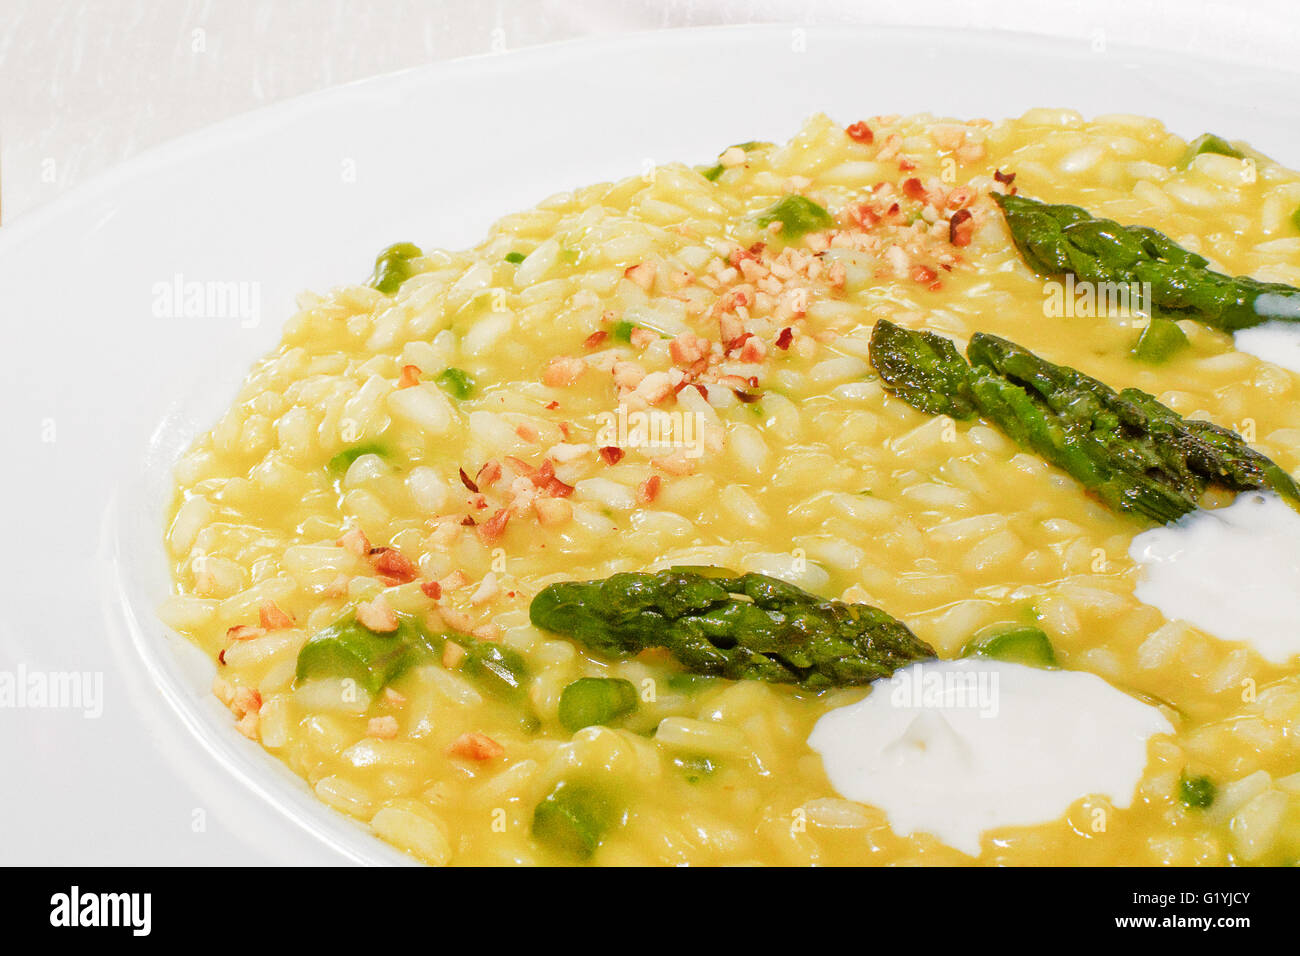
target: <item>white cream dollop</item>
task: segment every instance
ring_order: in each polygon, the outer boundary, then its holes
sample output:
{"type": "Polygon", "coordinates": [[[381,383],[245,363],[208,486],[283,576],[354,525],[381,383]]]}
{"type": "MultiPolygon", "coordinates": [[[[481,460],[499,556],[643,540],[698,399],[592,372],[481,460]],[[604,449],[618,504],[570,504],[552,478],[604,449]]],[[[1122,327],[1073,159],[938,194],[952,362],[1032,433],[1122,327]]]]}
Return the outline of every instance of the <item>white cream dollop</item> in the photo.
{"type": "MultiPolygon", "coordinates": [[[[1272,321],[1254,327],[1238,330],[1233,337],[1235,348],[1294,372],[1300,372],[1300,322],[1272,321]]],[[[1292,301],[1290,308],[1295,311],[1300,308],[1292,301]]]]}
{"type": "Polygon", "coordinates": [[[1229,506],[1215,510],[1197,510],[1170,524],[1144,532],[1134,537],[1128,553],[1143,569],[1135,591],[1138,599],[1161,610],[1169,619],[1182,619],[1223,640],[1247,642],[1269,661],[1281,664],[1300,654],[1300,514],[1273,493],[1251,492],[1239,494],[1229,506]]]}
{"type": "Polygon", "coordinates": [[[997,827],[1038,824],[1058,819],[1082,796],[1103,795],[1120,809],[1130,805],[1147,763],[1148,738],[1174,730],[1161,711],[1120,691],[1095,674],[1040,668],[979,658],[916,663],[875,684],[864,701],[830,711],[818,721],[808,744],[821,755],[830,783],[842,797],[883,809],[893,830],[903,836],[922,831],[971,856],[979,856],[983,834],[997,827]]]}

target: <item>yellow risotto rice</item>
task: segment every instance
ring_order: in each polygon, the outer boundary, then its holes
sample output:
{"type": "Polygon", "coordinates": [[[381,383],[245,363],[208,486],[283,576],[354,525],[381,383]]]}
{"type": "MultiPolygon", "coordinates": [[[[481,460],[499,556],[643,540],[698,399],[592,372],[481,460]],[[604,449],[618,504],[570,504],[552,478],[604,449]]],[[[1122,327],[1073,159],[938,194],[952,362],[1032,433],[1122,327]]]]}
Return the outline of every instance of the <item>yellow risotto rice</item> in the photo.
{"type": "Polygon", "coordinates": [[[1010,172],[1022,194],[1157,228],[1225,271],[1300,285],[1300,243],[1289,217],[1300,203],[1300,175],[1252,153],[1249,162],[1207,153],[1179,169],[1185,142],[1152,119],[1037,110],[1003,122],[874,117],[851,129],[815,115],[788,144],[732,147],[712,170],[677,165],[559,195],[499,222],[474,250],[425,252],[393,296],[359,284],[303,297],[277,351],[257,364],[228,413],[180,459],[167,536],[177,587],[161,616],[218,660],[214,691],[232,710],[235,726],[302,776],[322,800],[419,859],[434,864],[562,864],[574,859],[532,833],[533,809],[560,780],[593,779],[618,796],[620,819],[590,859],[597,864],[961,864],[973,859],[927,834],[897,836],[881,810],[840,798],[806,739],[821,715],[865,696],[866,687],[813,692],[755,681],[673,682],[674,664],[659,654],[611,662],[529,624],[529,600],[547,583],[685,564],[764,572],[825,596],[870,603],[898,617],[947,658],[989,624],[1033,620],[1049,635],[1061,663],[1161,705],[1177,732],[1153,738],[1136,800],[1125,810],[1084,794],[1059,821],[986,833],[979,864],[1203,864],[1291,862],[1300,854],[1300,667],[1271,664],[1245,644],[1225,642],[1137,601],[1129,543],[1144,527],[1085,496],[1078,484],[987,425],[924,415],[888,394],[867,361],[867,339],[878,318],[964,340],[991,331],[1113,385],[1143,388],[1182,414],[1234,427],[1288,471],[1300,466],[1300,390],[1293,374],[1234,349],[1231,337],[1184,320],[1191,349],[1166,366],[1136,364],[1130,353],[1144,316],[1048,316],[1044,284],[1022,264],[991,196],[1010,172]],[[344,693],[330,680],[295,680],[296,656],[308,637],[352,610],[374,622],[396,612],[515,650],[527,664],[526,699],[535,723],[467,677],[454,650],[409,669],[378,694],[344,693]],[[616,724],[566,732],[555,717],[561,690],[581,676],[622,676],[639,688],[636,712],[616,724]],[[807,196],[832,213],[834,224],[789,242],[755,215],[789,193],[807,196]],[[1176,796],[1184,770],[1215,779],[1220,795],[1208,811],[1189,809],[1176,796]],[[647,412],[663,413],[677,444],[651,448],[630,433],[647,412]],[[461,399],[436,379],[446,368],[462,369],[476,387],[461,399]]]}

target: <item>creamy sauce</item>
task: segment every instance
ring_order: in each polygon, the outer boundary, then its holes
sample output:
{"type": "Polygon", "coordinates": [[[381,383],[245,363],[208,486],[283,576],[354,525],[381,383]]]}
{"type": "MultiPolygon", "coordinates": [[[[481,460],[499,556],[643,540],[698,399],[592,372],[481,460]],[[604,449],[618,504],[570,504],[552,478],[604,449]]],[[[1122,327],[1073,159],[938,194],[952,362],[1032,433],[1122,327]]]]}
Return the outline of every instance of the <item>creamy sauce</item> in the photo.
{"type": "MultiPolygon", "coordinates": [[[[1252,328],[1242,329],[1234,334],[1234,344],[1237,349],[1292,371],[1300,372],[1300,324],[1293,322],[1273,321],[1252,328]]],[[[1300,308],[1293,304],[1291,308],[1300,308]]]]}
{"type": "Polygon", "coordinates": [[[1300,652],[1300,515],[1275,494],[1241,493],[1230,506],[1212,511],[1198,510],[1170,525],[1146,531],[1133,539],[1129,555],[1144,568],[1135,592],[1139,599],[1161,610],[1170,619],[1182,619],[1225,641],[1245,641],[1273,663],[1285,663],[1300,652]]]}
{"type": "Polygon", "coordinates": [[[1103,795],[1120,809],[1129,806],[1147,763],[1147,741],[1152,735],[1174,731],[1160,711],[1120,691],[1093,674],[972,658],[915,664],[878,683],[863,701],[831,711],[816,724],[808,744],[821,754],[830,782],[843,797],[884,809],[892,828],[902,836],[923,831],[972,856],[980,855],[982,834],[999,827],[1036,824],[1058,819],[1082,796],[1103,795]]]}

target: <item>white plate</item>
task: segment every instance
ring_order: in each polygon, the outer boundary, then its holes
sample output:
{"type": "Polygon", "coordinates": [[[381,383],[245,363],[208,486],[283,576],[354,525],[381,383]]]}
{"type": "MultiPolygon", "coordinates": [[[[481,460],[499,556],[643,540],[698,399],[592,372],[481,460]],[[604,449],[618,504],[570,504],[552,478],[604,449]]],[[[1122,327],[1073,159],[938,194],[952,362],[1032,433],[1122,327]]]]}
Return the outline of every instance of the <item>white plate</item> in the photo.
{"type": "Polygon", "coordinates": [[[2,388],[6,547],[0,561],[6,608],[0,620],[0,671],[102,673],[103,715],[35,708],[0,710],[0,744],[6,776],[0,824],[0,861],[9,862],[229,863],[387,861],[397,856],[342,817],[324,809],[282,766],[235,733],[230,718],[208,693],[213,668],[151,614],[168,585],[160,538],[169,461],[223,410],[253,360],[273,346],[297,291],[365,277],[377,249],[399,239],[453,247],[475,242],[494,219],[564,188],[637,173],[654,161],[706,162],[732,141],[788,138],[806,115],[822,109],[844,123],[875,113],[925,111],[948,115],[1003,117],[1042,105],[1155,115],[1189,138],[1207,129],[1242,139],[1292,165],[1300,163],[1294,76],[1147,53],[1002,34],[745,27],[635,35],[459,61],[342,87],[243,116],[150,152],[0,232],[0,296],[7,342],[2,388]],[[260,295],[260,321],[155,316],[156,285],[184,280],[244,283],[260,295]]]}

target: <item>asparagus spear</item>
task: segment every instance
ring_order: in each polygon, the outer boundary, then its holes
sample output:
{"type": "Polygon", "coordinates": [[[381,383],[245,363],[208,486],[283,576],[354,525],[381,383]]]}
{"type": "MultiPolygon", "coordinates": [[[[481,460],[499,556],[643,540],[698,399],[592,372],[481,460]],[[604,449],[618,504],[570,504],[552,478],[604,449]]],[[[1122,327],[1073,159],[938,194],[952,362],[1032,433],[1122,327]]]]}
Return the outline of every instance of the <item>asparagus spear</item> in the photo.
{"type": "Polygon", "coordinates": [[[563,582],[545,587],[530,604],[532,624],[571,637],[592,650],[610,657],[625,657],[653,647],[666,648],[688,671],[736,679],[754,679],[814,688],[866,684],[914,661],[935,657],[934,651],[900,622],[875,607],[823,599],[790,584],[759,574],[736,575],[723,569],[678,567],[651,573],[619,573],[603,580],[563,582]]]}
{"type": "Polygon", "coordinates": [[[967,350],[968,363],[950,344],[947,350],[936,345],[934,333],[910,331],[881,319],[872,332],[870,359],[889,389],[918,409],[966,419],[979,413],[1014,440],[1070,474],[1111,509],[1167,523],[1197,508],[1202,494],[1211,484],[1234,490],[1269,488],[1300,503],[1300,486],[1279,466],[1250,448],[1237,433],[1204,421],[1186,420],[1145,392],[1130,388],[1117,393],[1103,383],[1066,366],[1054,364],[1005,339],[981,332],[972,337],[967,350]],[[944,394],[917,394],[930,387],[944,394]]]}
{"type": "Polygon", "coordinates": [[[298,653],[295,678],[300,682],[319,678],[351,678],[373,695],[377,693],[408,669],[433,656],[440,657],[447,641],[461,645],[466,652],[460,665],[462,673],[501,699],[514,704],[527,704],[528,665],[517,652],[507,647],[476,639],[470,635],[455,633],[431,634],[419,620],[408,615],[399,615],[399,628],[387,633],[374,632],[357,621],[353,611],[311,635],[298,653]]]}
{"type": "Polygon", "coordinates": [[[886,321],[879,321],[874,328],[871,341],[871,358],[877,369],[893,391],[914,407],[932,414],[944,414],[957,419],[971,418],[975,413],[970,370],[951,340],[927,331],[912,331],[886,321]]]}
{"type": "Polygon", "coordinates": [[[1300,321],[1300,290],[1286,284],[1265,282],[1248,277],[1232,277],[1210,270],[1207,259],[1180,246],[1158,231],[1144,226],[1127,226],[1095,216],[1078,206],[1047,204],[1024,196],[995,195],[1016,245],[1029,267],[1046,276],[1074,275],[1076,279],[1097,284],[1150,283],[1151,310],[1158,315],[1195,319],[1209,326],[1230,332],[1272,321],[1300,321]]]}

